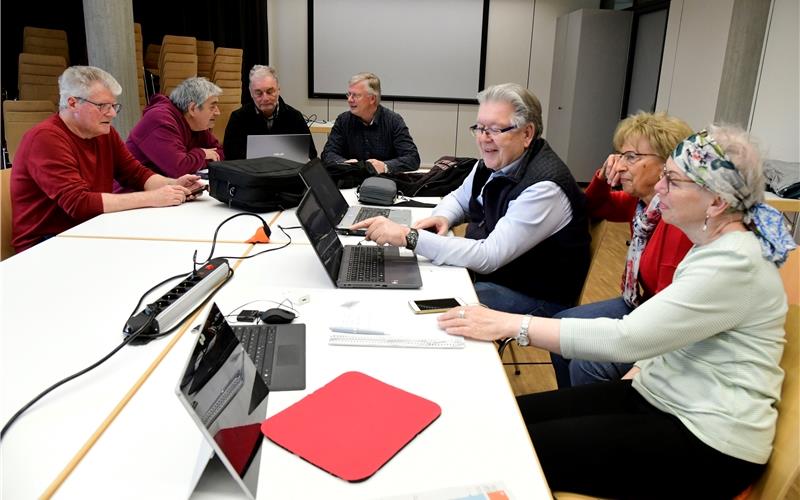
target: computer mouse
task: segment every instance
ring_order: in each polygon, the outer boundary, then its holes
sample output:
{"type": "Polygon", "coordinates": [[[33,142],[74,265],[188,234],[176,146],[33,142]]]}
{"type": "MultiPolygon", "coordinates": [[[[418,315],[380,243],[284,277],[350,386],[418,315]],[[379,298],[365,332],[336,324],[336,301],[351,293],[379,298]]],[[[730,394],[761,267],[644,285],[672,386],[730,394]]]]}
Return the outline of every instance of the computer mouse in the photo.
{"type": "Polygon", "coordinates": [[[265,311],[261,314],[261,319],[264,323],[271,324],[284,324],[292,322],[296,318],[296,314],[287,310],[279,308],[272,308],[265,311]]]}

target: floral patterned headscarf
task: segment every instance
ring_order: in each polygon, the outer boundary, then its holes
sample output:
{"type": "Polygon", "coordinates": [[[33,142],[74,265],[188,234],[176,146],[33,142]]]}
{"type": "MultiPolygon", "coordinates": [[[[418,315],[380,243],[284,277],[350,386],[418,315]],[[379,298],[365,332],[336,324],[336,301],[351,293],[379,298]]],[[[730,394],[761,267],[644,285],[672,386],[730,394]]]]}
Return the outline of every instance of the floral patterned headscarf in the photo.
{"type": "Polygon", "coordinates": [[[726,156],[722,149],[707,132],[703,130],[678,144],[672,154],[672,159],[686,174],[691,180],[718,195],[729,204],[732,209],[744,213],[743,221],[757,236],[762,248],[762,256],[779,266],[785,262],[789,252],[797,247],[784,223],[783,214],[759,200],[747,184],[735,166],[726,156]]]}

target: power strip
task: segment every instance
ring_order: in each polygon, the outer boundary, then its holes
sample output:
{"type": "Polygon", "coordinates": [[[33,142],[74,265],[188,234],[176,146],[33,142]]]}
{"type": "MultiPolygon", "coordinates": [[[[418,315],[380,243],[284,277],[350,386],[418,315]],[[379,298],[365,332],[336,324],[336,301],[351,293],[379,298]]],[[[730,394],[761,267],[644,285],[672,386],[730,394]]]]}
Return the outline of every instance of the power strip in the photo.
{"type": "Polygon", "coordinates": [[[196,271],[191,273],[182,281],[154,302],[149,304],[140,312],[128,320],[123,330],[124,336],[129,336],[145,326],[155,314],[155,318],[130,344],[146,344],[161,332],[168,331],[195,309],[206,296],[227,277],[230,271],[230,267],[227,260],[220,258],[212,260],[196,271]]]}

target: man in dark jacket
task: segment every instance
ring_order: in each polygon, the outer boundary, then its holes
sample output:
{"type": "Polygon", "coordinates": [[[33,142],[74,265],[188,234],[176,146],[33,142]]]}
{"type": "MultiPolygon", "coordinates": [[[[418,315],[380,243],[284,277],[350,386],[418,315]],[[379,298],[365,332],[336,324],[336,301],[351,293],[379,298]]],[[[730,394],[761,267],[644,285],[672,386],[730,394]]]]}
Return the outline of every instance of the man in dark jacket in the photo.
{"type": "Polygon", "coordinates": [[[433,212],[433,216],[417,221],[413,228],[399,225],[383,217],[368,219],[355,225],[352,229],[367,229],[366,238],[384,244],[409,248],[437,264],[464,266],[472,271],[477,295],[481,303],[491,308],[513,313],[534,313],[540,316],[550,316],[576,303],[589,267],[589,237],[584,195],[566,166],[542,137],[541,104],[529,90],[517,84],[507,83],[490,87],[478,94],[479,107],[477,121],[470,129],[475,136],[482,157],[460,187],[446,196],[433,212]],[[447,236],[449,229],[463,222],[468,222],[465,238],[447,236]]]}
{"type": "MultiPolygon", "coordinates": [[[[224,150],[226,159],[244,159],[246,155],[247,137],[251,135],[290,134],[310,134],[306,121],[300,112],[287,104],[280,96],[280,87],[276,70],[272,66],[254,65],[249,74],[249,89],[252,100],[231,114],[224,136],[224,150]]],[[[313,159],[318,156],[312,139],[309,148],[309,158],[313,159]]]]}

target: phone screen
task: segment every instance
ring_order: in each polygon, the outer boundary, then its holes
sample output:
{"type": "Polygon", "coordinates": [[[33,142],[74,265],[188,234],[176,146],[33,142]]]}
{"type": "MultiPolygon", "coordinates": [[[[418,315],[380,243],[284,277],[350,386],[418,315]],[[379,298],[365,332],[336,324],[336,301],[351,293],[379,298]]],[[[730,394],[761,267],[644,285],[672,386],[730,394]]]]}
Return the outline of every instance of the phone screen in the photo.
{"type": "Polygon", "coordinates": [[[417,306],[420,311],[448,309],[462,305],[454,298],[443,298],[445,299],[421,300],[417,300],[413,301],[417,306]]]}

